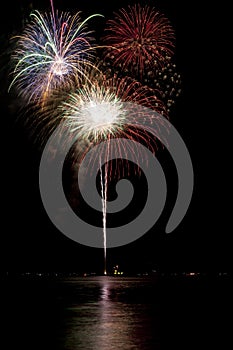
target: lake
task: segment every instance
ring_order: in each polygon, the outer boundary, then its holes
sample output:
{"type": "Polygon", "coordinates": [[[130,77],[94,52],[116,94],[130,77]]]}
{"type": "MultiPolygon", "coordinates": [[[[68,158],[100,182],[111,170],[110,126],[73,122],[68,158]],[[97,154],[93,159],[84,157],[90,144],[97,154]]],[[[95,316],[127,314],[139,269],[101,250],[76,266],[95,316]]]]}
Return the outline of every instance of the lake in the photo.
{"type": "Polygon", "coordinates": [[[231,333],[228,319],[231,315],[230,307],[232,297],[229,278],[211,277],[152,277],[148,276],[136,277],[89,276],[84,277],[20,277],[5,278],[1,281],[3,293],[1,300],[1,313],[4,349],[28,349],[35,350],[39,349],[62,350],[124,350],[133,349],[138,350],[183,349],[210,349],[211,340],[216,345],[219,341],[221,345],[221,350],[229,348],[223,345],[231,333]]]}

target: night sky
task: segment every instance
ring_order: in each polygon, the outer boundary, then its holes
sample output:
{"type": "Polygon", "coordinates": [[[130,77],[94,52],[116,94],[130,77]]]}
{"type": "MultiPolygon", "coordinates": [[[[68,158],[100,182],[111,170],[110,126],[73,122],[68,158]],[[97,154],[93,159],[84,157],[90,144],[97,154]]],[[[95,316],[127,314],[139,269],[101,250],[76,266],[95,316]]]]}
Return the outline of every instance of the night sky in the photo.
{"type": "MultiPolygon", "coordinates": [[[[173,109],[170,120],[179,132],[186,144],[192,160],[194,171],[194,190],[192,200],[186,215],[178,227],[171,234],[165,234],[165,227],[173,207],[177,186],[176,171],[166,151],[159,156],[167,177],[168,187],[168,197],[163,213],[153,228],[138,240],[125,246],[107,250],[109,271],[115,263],[120,265],[124,271],[150,271],[154,269],[164,271],[229,271],[232,258],[230,239],[230,231],[227,225],[228,218],[226,212],[226,193],[229,193],[225,163],[226,147],[222,135],[218,111],[213,105],[219,102],[212,92],[218,84],[218,66],[213,63],[218,60],[214,54],[216,50],[215,33],[216,29],[209,13],[209,9],[203,9],[201,1],[186,2],[163,0],[142,2],[154,5],[169,19],[176,32],[176,41],[175,60],[182,79],[182,92],[173,109]]],[[[49,219],[42,205],[39,189],[38,172],[41,151],[33,144],[28,131],[19,120],[16,112],[10,113],[9,107],[16,103],[7,93],[7,57],[8,38],[20,28],[23,18],[28,16],[30,1],[18,1],[5,3],[6,9],[1,15],[5,17],[5,23],[1,22],[1,89],[0,93],[1,103],[1,177],[1,189],[2,217],[0,265],[2,271],[92,271],[101,272],[103,268],[103,250],[83,246],[69,239],[56,229],[49,219]]],[[[98,12],[105,15],[105,19],[91,22],[97,36],[101,34],[105,21],[111,17],[113,10],[135,2],[114,0],[107,2],[85,0],[84,2],[55,0],[55,7],[61,10],[81,10],[86,15],[98,12]],[[98,28],[93,26],[98,22],[98,28]]],[[[140,211],[145,195],[143,177],[139,183],[134,205],[127,213],[123,213],[123,219],[131,217],[136,210],[140,211]]],[[[45,1],[33,1],[33,7],[41,10],[50,6],[49,0],[45,1]]]]}

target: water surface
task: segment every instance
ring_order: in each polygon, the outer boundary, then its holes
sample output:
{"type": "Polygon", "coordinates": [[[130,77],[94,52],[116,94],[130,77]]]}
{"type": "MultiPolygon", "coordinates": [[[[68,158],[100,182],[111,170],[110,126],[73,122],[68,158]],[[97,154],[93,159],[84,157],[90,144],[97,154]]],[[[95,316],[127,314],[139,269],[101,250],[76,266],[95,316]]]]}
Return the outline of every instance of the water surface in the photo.
{"type": "Polygon", "coordinates": [[[120,349],[151,350],[189,348],[205,349],[212,339],[220,339],[222,344],[228,333],[226,319],[229,313],[230,300],[229,283],[225,281],[213,281],[195,278],[191,279],[187,278],[179,279],[170,278],[166,279],[147,277],[113,277],[107,276],[99,277],[47,278],[42,277],[38,278],[16,278],[3,281],[4,298],[2,298],[1,317],[4,323],[3,334],[6,339],[4,349],[14,349],[35,350],[39,349],[62,350],[116,350],[120,349]]]}

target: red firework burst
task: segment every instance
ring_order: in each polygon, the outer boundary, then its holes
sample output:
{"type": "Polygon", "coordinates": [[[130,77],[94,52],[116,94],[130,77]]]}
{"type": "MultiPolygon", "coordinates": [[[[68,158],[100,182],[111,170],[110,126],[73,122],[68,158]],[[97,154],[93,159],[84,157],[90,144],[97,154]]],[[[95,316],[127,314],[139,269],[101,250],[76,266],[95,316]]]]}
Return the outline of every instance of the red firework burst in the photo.
{"type": "Polygon", "coordinates": [[[146,67],[149,66],[149,68],[159,66],[163,66],[167,56],[172,56],[174,52],[174,42],[175,36],[174,31],[168,19],[153,7],[147,5],[142,7],[138,4],[120,9],[118,13],[114,12],[115,18],[107,21],[105,30],[106,34],[103,38],[104,44],[108,46],[104,55],[110,58],[115,66],[119,66],[123,69],[142,75],[146,67]]]}

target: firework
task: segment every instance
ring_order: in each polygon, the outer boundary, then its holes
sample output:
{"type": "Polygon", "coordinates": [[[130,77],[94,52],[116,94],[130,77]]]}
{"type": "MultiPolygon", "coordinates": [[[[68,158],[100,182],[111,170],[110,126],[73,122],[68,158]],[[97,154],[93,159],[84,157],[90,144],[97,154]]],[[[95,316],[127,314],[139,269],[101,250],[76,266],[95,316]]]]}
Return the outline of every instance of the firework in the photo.
{"type": "MultiPolygon", "coordinates": [[[[74,160],[74,165],[76,177],[78,173],[78,168],[82,163],[90,149],[94,146],[98,144],[98,152],[94,152],[89,158],[85,171],[95,174],[95,165],[99,165],[100,173],[101,196],[102,208],[103,236],[104,258],[104,274],[106,274],[107,222],[107,211],[108,187],[111,180],[129,176],[133,172],[140,176],[141,170],[138,159],[148,161],[140,145],[144,144],[154,153],[157,148],[157,138],[153,138],[152,134],[160,136],[160,122],[157,113],[145,113],[145,107],[150,107],[155,111],[165,114],[165,108],[159,97],[159,92],[155,95],[155,90],[151,90],[137,81],[129,77],[121,78],[116,77],[107,79],[105,75],[95,71],[91,79],[86,84],[70,94],[66,100],[58,108],[61,117],[63,129],[61,137],[70,143],[70,139],[76,140],[70,155],[74,160]],[[119,156],[116,160],[114,156],[116,148],[119,152],[119,156]],[[125,139],[131,140],[136,142],[125,143],[125,139]],[[137,113],[135,109],[135,104],[137,107],[137,113]],[[102,170],[101,162],[104,165],[102,170]],[[129,160],[133,160],[133,165],[129,160]],[[116,142],[112,142],[113,138],[116,142]]],[[[71,192],[68,196],[69,202],[74,204],[73,187],[71,192]]],[[[86,177],[87,174],[82,174],[86,177]]]]}
{"type": "Polygon", "coordinates": [[[166,107],[168,115],[170,114],[172,106],[176,103],[175,102],[181,93],[182,82],[181,75],[177,70],[176,64],[173,62],[172,58],[167,56],[164,65],[161,69],[157,68],[146,71],[142,79],[142,83],[153,89],[154,88],[160,91],[162,100],[166,107]]]}
{"type": "Polygon", "coordinates": [[[51,13],[42,13],[36,10],[31,13],[31,22],[27,24],[22,34],[13,38],[16,42],[12,59],[13,68],[12,75],[12,79],[9,90],[15,85],[18,95],[23,97],[26,103],[43,103],[46,99],[53,91],[64,87],[69,88],[75,82],[76,84],[83,79],[86,66],[93,66],[93,60],[94,40],[91,35],[92,32],[87,30],[87,24],[88,20],[95,16],[103,16],[99,14],[94,14],[82,21],[78,11],[74,16],[67,12],[55,13],[53,7],[51,13]]]}
{"type": "Polygon", "coordinates": [[[165,145],[167,141],[161,136],[169,127],[165,118],[160,118],[160,114],[167,118],[170,106],[174,103],[174,97],[179,95],[180,76],[176,73],[175,66],[171,61],[174,49],[174,32],[167,18],[151,7],[136,5],[119,11],[114,19],[108,21],[102,47],[104,54],[99,61],[95,55],[96,46],[92,33],[87,27],[87,22],[93,17],[103,15],[93,14],[82,21],[79,11],[74,16],[67,12],[54,12],[53,1],[51,0],[51,13],[35,11],[31,13],[31,21],[26,26],[22,34],[14,37],[15,44],[12,62],[11,80],[9,91],[14,87],[18,96],[22,97],[27,107],[25,122],[29,125],[31,132],[42,148],[52,133],[54,134],[48,150],[51,162],[61,150],[62,142],[66,143],[63,150],[70,152],[74,161],[71,167],[77,177],[81,165],[86,156],[89,160],[86,170],[90,173],[97,161],[99,167],[102,202],[105,273],[106,275],[106,244],[108,184],[110,179],[130,176],[133,168],[139,176],[142,162],[147,161],[146,152],[139,145],[144,144],[153,154],[158,148],[158,144],[165,145]],[[98,151],[88,157],[89,149],[97,145],[98,151]],[[114,153],[120,159],[115,160],[114,153]]]}
{"type": "MultiPolygon", "coordinates": [[[[132,108],[131,114],[129,106],[125,111],[124,103],[130,102],[134,105],[150,108],[162,115],[166,116],[166,110],[160,99],[159,91],[156,95],[154,90],[152,90],[131,78],[127,77],[106,79],[105,76],[100,74],[100,76],[91,79],[91,83],[87,82],[84,86],[79,88],[74,92],[70,93],[66,100],[61,103],[57,110],[64,127],[64,131],[68,136],[76,139],[78,149],[81,140],[82,144],[81,158],[85,156],[86,152],[94,145],[103,143],[103,141],[107,141],[111,146],[111,139],[116,138],[120,144],[122,139],[125,138],[136,141],[145,145],[154,153],[157,148],[157,140],[153,139],[148,130],[148,123],[151,127],[154,135],[157,129],[159,136],[159,130],[160,126],[158,122],[155,114],[145,115],[144,109],[141,113],[135,114],[135,108],[132,108]],[[147,130],[143,129],[143,125],[147,125],[147,130]],[[84,143],[87,147],[82,147],[84,143]]],[[[125,148],[122,154],[122,160],[131,150],[125,148]]],[[[144,158],[141,154],[135,152],[135,163],[138,156],[144,158]]],[[[75,157],[79,153],[75,147],[74,153],[75,157]]],[[[107,149],[103,145],[103,152],[107,149]]],[[[109,147],[108,152],[112,152],[109,147]]]]}
{"type": "MultiPolygon", "coordinates": [[[[157,142],[161,135],[160,128],[164,129],[164,125],[161,124],[161,120],[155,112],[151,113],[148,107],[161,114],[165,114],[165,108],[159,97],[159,91],[156,95],[154,90],[152,90],[133,79],[128,77],[122,78],[116,77],[108,79],[99,72],[95,72],[94,76],[91,80],[92,84],[88,83],[71,94],[59,107],[64,129],[62,136],[68,133],[68,143],[70,143],[70,138],[77,141],[74,145],[71,156],[74,160],[74,165],[76,176],[79,172],[79,165],[82,165],[89,151],[93,146],[98,145],[98,151],[93,153],[87,161],[82,175],[86,178],[91,174],[96,175],[95,169],[97,164],[100,174],[100,188],[102,208],[103,239],[104,255],[104,274],[107,274],[106,262],[107,252],[107,202],[109,198],[109,184],[114,179],[129,177],[133,171],[136,176],[141,176],[141,165],[143,160],[147,165],[147,156],[145,150],[140,146],[143,144],[154,153],[158,148],[157,142]],[[125,139],[136,142],[125,143],[125,139]],[[118,155],[117,160],[114,155],[117,149],[118,155]],[[80,153],[80,140],[82,147],[80,153]]],[[[72,187],[72,191],[68,194],[69,202],[74,204],[74,192],[72,187]]],[[[77,185],[75,193],[77,194],[77,185]]],[[[73,182],[77,184],[77,180],[73,182]]],[[[164,124],[166,120],[164,117],[164,124]]]]}
{"type": "MultiPolygon", "coordinates": [[[[158,90],[156,94],[154,90],[150,89],[139,82],[129,77],[122,78],[116,77],[107,79],[100,71],[98,75],[95,71],[95,77],[90,79],[91,83],[88,82],[74,92],[69,94],[68,98],[58,108],[62,118],[71,133],[78,133],[77,139],[85,139],[94,143],[105,140],[112,136],[116,136],[122,133],[126,124],[130,124],[130,120],[122,107],[122,103],[127,102],[135,103],[138,105],[145,106],[154,110],[161,114],[165,115],[165,108],[160,99],[160,94],[158,90]]],[[[140,121],[136,121],[132,124],[136,124],[140,125],[140,121]]]]}
{"type": "Polygon", "coordinates": [[[104,72],[104,73],[108,79],[112,78],[116,76],[126,77],[133,76],[144,85],[148,86],[149,90],[155,90],[155,93],[157,96],[159,91],[160,98],[166,108],[166,111],[168,115],[170,114],[172,107],[181,93],[182,83],[181,74],[177,70],[176,65],[173,61],[171,57],[166,56],[166,60],[162,68],[155,67],[154,69],[147,67],[144,72],[143,76],[138,76],[135,74],[131,74],[128,70],[122,71],[121,67],[113,66],[111,61],[107,56],[103,59],[99,58],[96,64],[99,68],[100,71],[104,72]]]}
{"type": "Polygon", "coordinates": [[[106,26],[106,34],[103,38],[104,44],[108,46],[105,52],[105,56],[111,59],[113,65],[120,67],[124,71],[128,71],[136,74],[143,75],[145,68],[162,67],[167,56],[172,56],[174,48],[174,40],[175,38],[174,31],[167,18],[154,8],[149,6],[140,7],[139,3],[126,9],[121,8],[117,14],[115,11],[115,18],[107,21],[106,26]]]}

